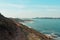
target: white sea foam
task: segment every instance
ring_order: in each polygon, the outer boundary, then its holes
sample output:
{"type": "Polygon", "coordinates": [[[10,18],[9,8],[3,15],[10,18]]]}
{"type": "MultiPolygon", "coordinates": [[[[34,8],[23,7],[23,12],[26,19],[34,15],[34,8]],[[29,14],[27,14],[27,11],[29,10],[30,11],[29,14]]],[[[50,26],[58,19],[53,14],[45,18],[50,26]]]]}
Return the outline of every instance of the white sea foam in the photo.
{"type": "Polygon", "coordinates": [[[54,40],[60,40],[60,37],[54,33],[50,33],[52,34],[45,34],[48,38],[52,38],[54,40]]]}

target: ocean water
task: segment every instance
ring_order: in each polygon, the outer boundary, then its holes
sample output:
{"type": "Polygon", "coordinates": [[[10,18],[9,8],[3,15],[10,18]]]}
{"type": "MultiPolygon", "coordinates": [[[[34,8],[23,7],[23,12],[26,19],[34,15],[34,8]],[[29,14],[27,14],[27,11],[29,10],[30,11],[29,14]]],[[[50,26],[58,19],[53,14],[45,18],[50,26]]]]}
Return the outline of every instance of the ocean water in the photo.
{"type": "Polygon", "coordinates": [[[34,29],[42,33],[47,34],[54,34],[58,36],[57,39],[55,40],[59,40],[58,37],[60,37],[60,19],[33,19],[33,21],[31,22],[26,22],[22,24],[29,26],[27,27],[29,27],[34,29]]]}

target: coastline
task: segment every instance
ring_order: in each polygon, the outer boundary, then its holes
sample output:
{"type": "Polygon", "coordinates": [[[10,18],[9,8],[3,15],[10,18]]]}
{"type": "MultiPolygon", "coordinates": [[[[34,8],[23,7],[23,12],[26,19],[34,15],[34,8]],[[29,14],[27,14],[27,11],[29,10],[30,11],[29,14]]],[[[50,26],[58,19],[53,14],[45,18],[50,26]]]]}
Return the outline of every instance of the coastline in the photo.
{"type": "Polygon", "coordinates": [[[25,25],[18,23],[23,29],[27,34],[28,32],[28,35],[27,35],[29,39],[29,40],[52,40],[52,37],[51,39],[49,38],[45,35],[44,34],[37,31],[33,29],[28,27],[25,25]],[[31,39],[31,38],[32,38],[33,39],[31,39]]]}

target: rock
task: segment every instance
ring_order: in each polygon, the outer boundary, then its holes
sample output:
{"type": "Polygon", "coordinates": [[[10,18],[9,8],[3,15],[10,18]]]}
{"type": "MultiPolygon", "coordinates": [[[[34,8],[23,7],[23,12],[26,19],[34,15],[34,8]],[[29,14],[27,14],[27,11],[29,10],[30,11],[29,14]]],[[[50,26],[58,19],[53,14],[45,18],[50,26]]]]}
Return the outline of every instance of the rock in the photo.
{"type": "Polygon", "coordinates": [[[22,24],[17,22],[5,17],[4,16],[0,14],[0,40],[51,40],[49,39],[44,35],[41,33],[36,31],[36,30],[29,28],[26,26],[22,24]]]}
{"type": "Polygon", "coordinates": [[[0,14],[0,40],[26,40],[24,33],[24,32],[21,31],[21,28],[17,26],[15,22],[7,18],[0,14]]]}

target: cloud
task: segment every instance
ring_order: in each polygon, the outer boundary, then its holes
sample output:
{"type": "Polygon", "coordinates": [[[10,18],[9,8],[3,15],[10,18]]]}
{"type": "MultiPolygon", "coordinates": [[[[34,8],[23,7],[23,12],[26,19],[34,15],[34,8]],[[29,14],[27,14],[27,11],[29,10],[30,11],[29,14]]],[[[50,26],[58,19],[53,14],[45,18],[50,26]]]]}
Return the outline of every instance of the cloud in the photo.
{"type": "Polygon", "coordinates": [[[25,17],[35,17],[38,16],[38,17],[42,16],[40,17],[45,16],[46,16],[50,17],[48,16],[52,17],[50,16],[55,17],[55,16],[58,17],[60,13],[59,9],[60,11],[60,6],[50,5],[26,5],[18,4],[20,5],[16,4],[0,4],[0,7],[3,7],[3,10],[0,9],[0,10],[4,15],[10,17],[8,16],[17,17],[22,17],[20,18],[25,17]],[[16,8],[16,9],[12,9],[14,10],[10,9],[4,9],[4,7],[15,8],[16,8]],[[18,8],[18,11],[17,9],[18,8]],[[26,9],[23,9],[24,8],[26,9]]]}
{"type": "Polygon", "coordinates": [[[21,5],[15,4],[0,4],[0,8],[1,7],[5,8],[3,7],[9,7],[20,8],[25,8],[25,5],[19,4],[21,5]]]}

